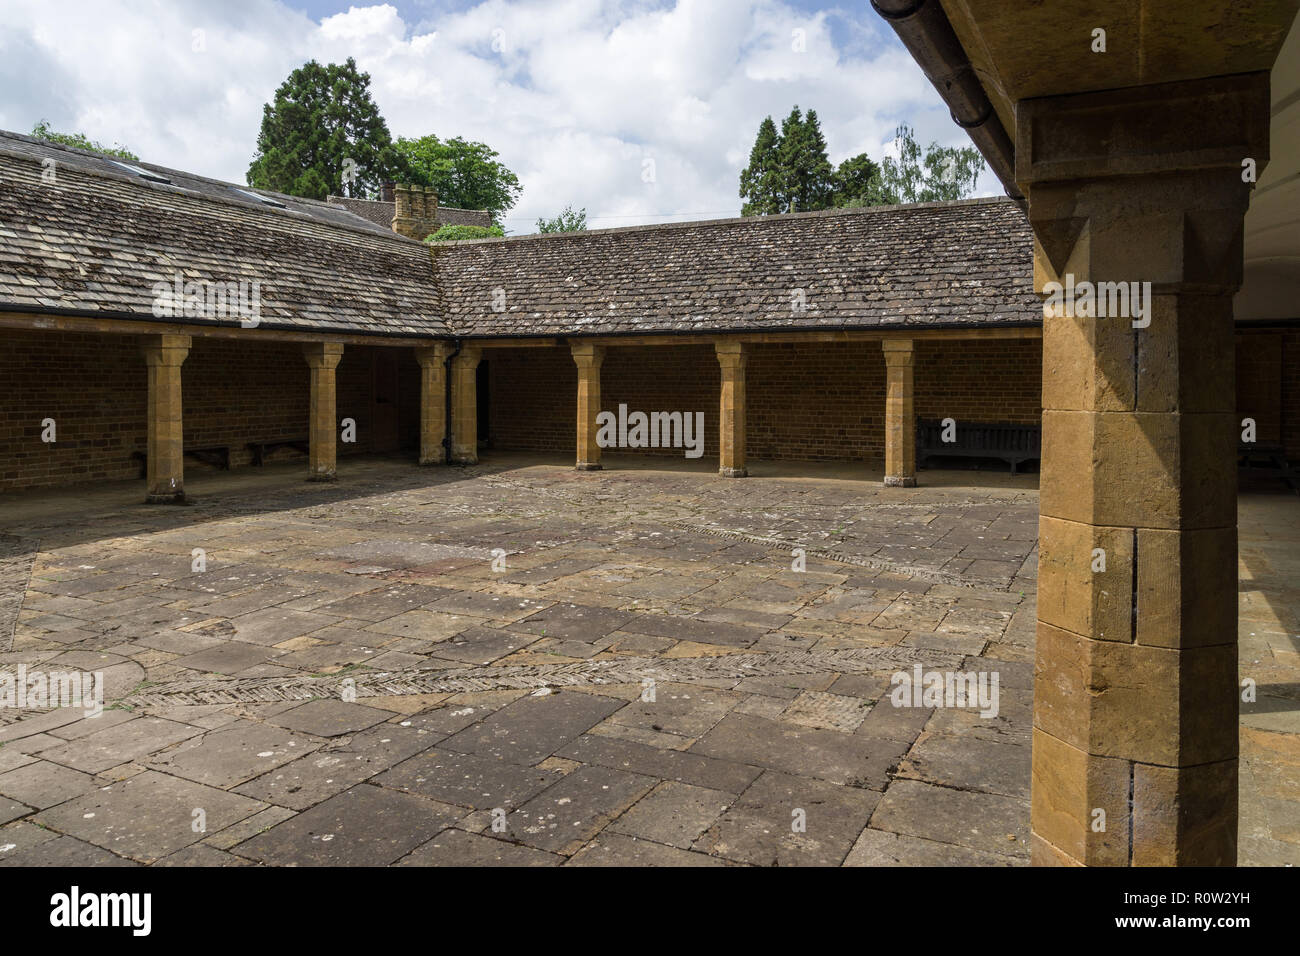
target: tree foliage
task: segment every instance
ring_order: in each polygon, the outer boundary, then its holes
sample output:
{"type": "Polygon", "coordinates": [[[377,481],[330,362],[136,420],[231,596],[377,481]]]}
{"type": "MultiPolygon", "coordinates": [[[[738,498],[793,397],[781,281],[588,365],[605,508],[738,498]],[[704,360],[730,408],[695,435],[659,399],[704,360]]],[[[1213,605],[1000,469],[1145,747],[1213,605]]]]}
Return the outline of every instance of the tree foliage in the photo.
{"type": "Polygon", "coordinates": [[[563,211],[557,216],[552,219],[539,218],[537,222],[537,229],[540,234],[587,231],[586,208],[576,211],[570,205],[566,205],[563,211]]]}
{"type": "Polygon", "coordinates": [[[353,58],[342,64],[322,65],[313,60],[294,70],[277,90],[273,102],[265,105],[256,154],[246,176],[250,186],[308,198],[323,199],[331,193],[360,199],[376,196],[383,181],[396,177],[401,167],[387,126],[369,93],[370,75],[359,71],[353,58]]]}
{"type": "Polygon", "coordinates": [[[896,204],[956,200],[970,195],[974,190],[979,174],[985,166],[982,157],[975,147],[944,147],[932,142],[923,152],[910,127],[900,124],[896,133],[897,158],[888,155],[881,162],[878,193],[874,204],[896,204]]]}
{"type": "Polygon", "coordinates": [[[495,224],[518,201],[522,188],[515,174],[498,160],[499,154],[485,144],[457,137],[443,141],[433,134],[413,139],[398,137],[395,146],[402,167],[401,174],[403,181],[435,188],[441,205],[465,209],[488,210],[495,224]]]}
{"type": "Polygon", "coordinates": [[[827,158],[827,145],[814,109],[803,115],[796,106],[783,122],[779,134],[771,117],[762,120],[748,164],[739,177],[744,216],[845,207],[955,200],[971,195],[985,163],[975,147],[942,147],[934,143],[922,151],[911,128],[903,124],[896,130],[897,157],[887,156],[877,163],[864,153],[848,158],[835,169],[827,158]]]}
{"type": "Polygon", "coordinates": [[[480,226],[446,224],[425,239],[424,242],[458,241],[499,237],[504,236],[504,230],[499,226],[484,227],[480,226]]]}
{"type": "Polygon", "coordinates": [[[34,125],[30,135],[36,138],[61,145],[83,149],[131,161],[138,161],[139,157],[119,144],[109,147],[92,140],[80,133],[60,133],[51,129],[48,121],[43,119],[34,125]]]}

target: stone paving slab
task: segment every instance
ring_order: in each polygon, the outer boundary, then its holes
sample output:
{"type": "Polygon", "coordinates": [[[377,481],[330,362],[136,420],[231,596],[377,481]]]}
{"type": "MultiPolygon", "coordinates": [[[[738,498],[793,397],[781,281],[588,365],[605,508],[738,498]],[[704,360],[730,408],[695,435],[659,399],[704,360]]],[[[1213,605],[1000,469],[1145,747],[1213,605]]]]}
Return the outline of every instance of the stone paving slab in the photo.
{"type": "MultiPolygon", "coordinates": [[[[709,474],[646,470],[581,474],[553,465],[491,464],[455,471],[347,458],[336,486],[305,486],[298,470],[277,465],[195,478],[190,509],[141,507],[132,484],[91,490],[64,509],[15,497],[0,521],[0,640],[9,613],[13,647],[0,652],[0,668],[62,665],[106,671],[111,699],[103,716],[0,709],[0,800],[12,822],[0,825],[0,866],[48,859],[95,864],[270,865],[1023,865],[1026,861],[1038,501],[1032,488],[978,489],[974,472],[939,487],[887,490],[861,480],[756,478],[726,483],[709,474]],[[893,707],[890,675],[923,669],[999,672],[998,717],[955,708],[893,707]],[[191,572],[192,548],[207,549],[208,571],[191,572]],[[505,572],[492,569],[492,548],[508,550],[505,572]],[[806,571],[791,570],[793,548],[805,550],[806,571]],[[192,830],[194,809],[206,812],[206,830],[192,830]]],[[[1300,665],[1293,584],[1300,570],[1293,502],[1242,498],[1242,674],[1258,680],[1261,702],[1242,710],[1242,858],[1276,865],[1296,860],[1300,722],[1293,719],[1300,665]]]]}
{"type": "Polygon", "coordinates": [[[236,854],[271,865],[323,866],[379,866],[393,863],[466,814],[463,809],[439,804],[414,796],[366,784],[360,784],[301,813],[236,847],[236,854]]]}

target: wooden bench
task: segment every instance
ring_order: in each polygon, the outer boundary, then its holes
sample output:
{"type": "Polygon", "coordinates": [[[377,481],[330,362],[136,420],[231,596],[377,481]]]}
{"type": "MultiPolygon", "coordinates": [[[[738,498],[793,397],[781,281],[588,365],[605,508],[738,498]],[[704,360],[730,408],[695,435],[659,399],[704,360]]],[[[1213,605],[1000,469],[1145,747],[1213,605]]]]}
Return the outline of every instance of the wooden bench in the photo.
{"type": "Polygon", "coordinates": [[[1284,447],[1279,444],[1239,443],[1238,454],[1238,468],[1249,473],[1258,473],[1252,465],[1252,460],[1263,459],[1270,467],[1262,469],[1264,476],[1280,477],[1292,491],[1300,495],[1300,477],[1291,470],[1284,447]]]}
{"type": "MultiPolygon", "coordinates": [[[[230,446],[221,445],[217,446],[189,447],[183,450],[184,456],[192,458],[215,467],[221,470],[230,470],[230,446]]],[[[147,478],[147,451],[135,451],[131,457],[141,462],[141,478],[147,478]]]]}
{"type": "Polygon", "coordinates": [[[930,458],[944,456],[975,458],[995,458],[1008,462],[1013,476],[1022,462],[1041,459],[1041,424],[1023,424],[956,422],[954,442],[943,442],[944,424],[940,421],[917,421],[917,465],[922,468],[930,458]]]}
{"type": "Polygon", "coordinates": [[[288,437],[248,442],[247,447],[251,454],[251,464],[255,466],[263,466],[266,455],[280,448],[292,448],[305,455],[309,455],[309,439],[305,437],[288,437]]]}

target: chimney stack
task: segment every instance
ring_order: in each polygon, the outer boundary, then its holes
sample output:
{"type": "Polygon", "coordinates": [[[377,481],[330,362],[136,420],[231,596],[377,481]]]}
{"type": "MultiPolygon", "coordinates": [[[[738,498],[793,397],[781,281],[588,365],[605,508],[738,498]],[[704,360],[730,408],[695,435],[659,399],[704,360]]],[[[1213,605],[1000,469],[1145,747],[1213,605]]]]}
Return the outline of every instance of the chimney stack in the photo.
{"type": "Polygon", "coordinates": [[[408,237],[420,240],[437,231],[437,193],[432,188],[416,185],[394,184],[394,218],[391,225],[395,232],[408,237]]]}

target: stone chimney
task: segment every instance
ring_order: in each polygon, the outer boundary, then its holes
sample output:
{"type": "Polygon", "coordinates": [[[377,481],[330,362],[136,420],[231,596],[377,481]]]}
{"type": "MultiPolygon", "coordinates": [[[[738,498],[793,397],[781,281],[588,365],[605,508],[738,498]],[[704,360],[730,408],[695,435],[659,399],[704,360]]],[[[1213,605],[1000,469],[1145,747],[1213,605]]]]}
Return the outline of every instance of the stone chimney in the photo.
{"type": "Polygon", "coordinates": [[[395,202],[394,192],[396,184],[394,181],[384,181],[381,185],[381,201],[386,202],[395,202]]]}
{"type": "Polygon", "coordinates": [[[402,235],[419,240],[423,240],[438,229],[437,217],[438,201],[436,191],[431,188],[415,185],[395,184],[393,190],[395,209],[392,229],[402,235]]]}

